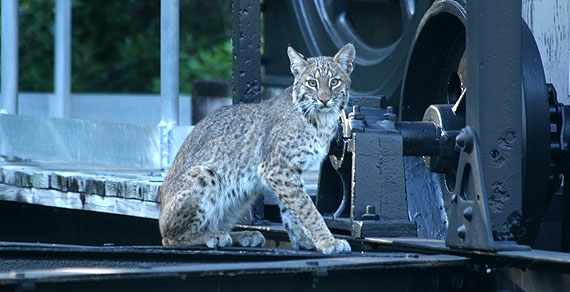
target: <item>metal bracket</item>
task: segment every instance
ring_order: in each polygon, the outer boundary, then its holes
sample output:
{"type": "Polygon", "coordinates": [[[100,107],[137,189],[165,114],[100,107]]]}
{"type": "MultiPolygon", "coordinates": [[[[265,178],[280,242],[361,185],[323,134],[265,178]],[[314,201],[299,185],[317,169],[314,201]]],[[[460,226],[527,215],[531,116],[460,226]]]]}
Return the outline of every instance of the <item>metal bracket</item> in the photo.
{"type": "Polygon", "coordinates": [[[449,226],[445,241],[448,247],[489,251],[506,250],[521,250],[531,249],[527,246],[522,246],[510,241],[494,241],[491,227],[491,223],[483,173],[481,167],[481,157],[479,145],[475,129],[470,126],[465,126],[456,139],[457,146],[461,149],[457,173],[457,178],[454,190],[450,197],[444,198],[448,214],[449,226]]]}

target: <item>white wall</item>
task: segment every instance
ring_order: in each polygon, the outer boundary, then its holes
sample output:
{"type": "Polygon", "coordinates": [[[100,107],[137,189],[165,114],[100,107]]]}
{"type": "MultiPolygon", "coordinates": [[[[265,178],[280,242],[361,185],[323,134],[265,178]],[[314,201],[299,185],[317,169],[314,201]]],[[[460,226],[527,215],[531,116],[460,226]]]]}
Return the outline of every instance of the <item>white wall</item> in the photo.
{"type": "Polygon", "coordinates": [[[570,72],[569,62],[570,52],[570,0],[522,0],[522,16],[532,30],[540,51],[546,77],[546,81],[554,84],[558,94],[558,101],[566,104],[570,104],[569,92],[570,72]]]}

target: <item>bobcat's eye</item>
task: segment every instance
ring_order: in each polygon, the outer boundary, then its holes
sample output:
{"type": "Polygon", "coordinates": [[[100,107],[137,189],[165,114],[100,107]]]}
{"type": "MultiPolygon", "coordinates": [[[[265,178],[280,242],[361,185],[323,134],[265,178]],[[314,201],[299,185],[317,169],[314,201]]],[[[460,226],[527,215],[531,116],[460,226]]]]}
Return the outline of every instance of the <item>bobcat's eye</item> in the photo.
{"type": "Polygon", "coordinates": [[[311,79],[307,81],[307,84],[312,87],[317,87],[317,81],[313,79],[311,79]]]}
{"type": "Polygon", "coordinates": [[[333,78],[330,82],[330,86],[332,87],[337,86],[340,82],[340,80],[336,78],[334,80],[333,78]]]}

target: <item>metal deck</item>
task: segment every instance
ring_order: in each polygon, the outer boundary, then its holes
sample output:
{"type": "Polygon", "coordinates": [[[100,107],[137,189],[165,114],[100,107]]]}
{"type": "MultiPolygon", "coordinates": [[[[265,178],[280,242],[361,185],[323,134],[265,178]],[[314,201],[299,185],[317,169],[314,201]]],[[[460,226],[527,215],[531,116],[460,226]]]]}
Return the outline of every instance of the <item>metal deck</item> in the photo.
{"type": "Polygon", "coordinates": [[[369,248],[373,247],[376,251],[356,251],[349,254],[337,256],[326,256],[313,251],[303,251],[285,248],[238,248],[234,247],[217,249],[197,248],[168,248],[157,246],[89,246],[0,242],[0,287],[9,291],[60,291],[64,289],[87,291],[178,291],[184,289],[200,291],[261,291],[285,291],[298,290],[325,291],[366,289],[370,287],[383,287],[383,291],[562,291],[570,286],[570,254],[536,250],[518,251],[502,251],[494,253],[453,250],[445,247],[443,241],[435,240],[373,238],[364,240],[351,239],[351,245],[357,246],[362,243],[369,248]]]}
{"type": "Polygon", "coordinates": [[[67,289],[86,291],[96,290],[147,291],[163,290],[174,291],[185,288],[191,288],[200,291],[266,291],[270,286],[272,291],[310,290],[319,291],[330,291],[342,288],[349,289],[369,287],[373,283],[401,291],[419,291],[420,287],[432,287],[435,281],[441,286],[453,287],[452,273],[462,277],[476,270],[468,258],[451,255],[427,255],[404,253],[355,252],[349,255],[335,256],[324,256],[316,252],[277,248],[226,248],[215,250],[199,248],[168,248],[153,246],[110,246],[98,247],[63,245],[8,243],[0,244],[0,254],[3,259],[0,265],[0,287],[14,290],[51,291],[67,289]]]}

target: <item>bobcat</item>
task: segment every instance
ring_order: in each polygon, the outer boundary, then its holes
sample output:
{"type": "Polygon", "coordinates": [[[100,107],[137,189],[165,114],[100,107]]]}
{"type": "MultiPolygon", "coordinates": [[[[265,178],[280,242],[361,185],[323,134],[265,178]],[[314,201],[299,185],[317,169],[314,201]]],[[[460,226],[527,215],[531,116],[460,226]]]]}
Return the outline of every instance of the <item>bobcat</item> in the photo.
{"type": "Polygon", "coordinates": [[[335,239],[304,189],[301,173],[306,169],[322,161],[327,154],[330,141],[336,133],[339,116],[347,100],[351,81],[350,76],[354,66],[355,50],[353,44],[347,44],[333,57],[320,56],[306,59],[290,46],[287,51],[294,80],[294,84],[279,95],[261,103],[222,107],[201,121],[188,136],[177,154],[161,188],[162,210],[159,221],[163,245],[205,245],[211,248],[233,245],[252,246],[263,246],[266,240],[261,233],[256,231],[231,232],[232,227],[266,188],[273,190],[279,197],[279,205],[283,223],[294,248],[315,249],[324,254],[350,253],[351,249],[346,240],[335,239]]]}

